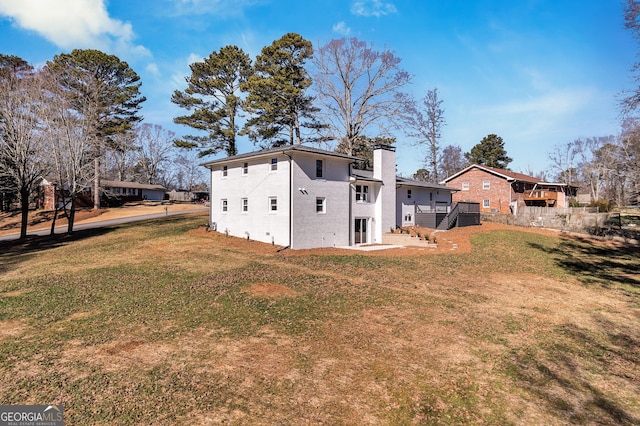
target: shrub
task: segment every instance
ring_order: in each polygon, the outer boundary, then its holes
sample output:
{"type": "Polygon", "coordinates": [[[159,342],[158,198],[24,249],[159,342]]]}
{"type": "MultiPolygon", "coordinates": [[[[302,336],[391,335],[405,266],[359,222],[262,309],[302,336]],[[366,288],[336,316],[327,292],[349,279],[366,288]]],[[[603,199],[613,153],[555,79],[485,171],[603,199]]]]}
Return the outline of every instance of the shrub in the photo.
{"type": "Polygon", "coordinates": [[[607,200],[599,199],[600,200],[595,200],[590,203],[588,207],[597,207],[599,212],[608,212],[612,210],[613,206],[611,202],[607,200]]]}

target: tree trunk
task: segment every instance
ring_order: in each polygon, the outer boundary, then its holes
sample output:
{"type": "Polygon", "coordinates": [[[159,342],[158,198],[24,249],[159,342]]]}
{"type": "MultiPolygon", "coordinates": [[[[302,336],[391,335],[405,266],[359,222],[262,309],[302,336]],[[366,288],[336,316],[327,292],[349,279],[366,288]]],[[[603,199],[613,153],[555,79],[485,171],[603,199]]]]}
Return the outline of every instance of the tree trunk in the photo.
{"type": "Polygon", "coordinates": [[[21,202],[21,218],[20,239],[25,239],[27,235],[27,231],[29,208],[29,191],[25,188],[21,188],[20,192],[21,202]]]}
{"type": "Polygon", "coordinates": [[[72,195],[71,201],[71,205],[69,210],[68,219],[68,226],[67,233],[70,234],[73,232],[74,221],[75,217],[76,201],[76,197],[72,195]]]}
{"type": "Polygon", "coordinates": [[[58,212],[59,210],[56,204],[54,207],[54,214],[51,225],[50,231],[50,235],[53,236],[55,233],[55,228],[58,212]]]}
{"type": "Polygon", "coordinates": [[[94,182],[94,210],[96,210],[100,208],[100,202],[99,179],[99,159],[97,156],[94,160],[94,171],[95,175],[94,182]]]}

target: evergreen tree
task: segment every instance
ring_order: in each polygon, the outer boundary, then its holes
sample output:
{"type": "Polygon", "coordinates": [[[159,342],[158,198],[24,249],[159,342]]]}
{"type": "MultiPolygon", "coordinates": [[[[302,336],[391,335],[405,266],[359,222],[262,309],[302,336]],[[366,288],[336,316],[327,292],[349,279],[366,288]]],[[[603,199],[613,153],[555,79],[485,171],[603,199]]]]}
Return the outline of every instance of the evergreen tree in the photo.
{"type": "Polygon", "coordinates": [[[245,124],[242,134],[246,134],[254,143],[258,143],[263,147],[303,143],[302,127],[316,131],[322,127],[316,120],[314,116],[318,109],[312,106],[313,97],[306,95],[305,90],[311,85],[312,81],[304,67],[306,61],[313,56],[312,44],[296,33],[289,33],[262,49],[262,53],[256,58],[253,74],[241,85],[241,89],[248,94],[242,108],[253,116],[245,124]]]}
{"type": "Polygon", "coordinates": [[[208,132],[207,136],[189,135],[175,142],[176,146],[188,148],[200,148],[200,157],[223,151],[229,156],[237,154],[236,137],[238,133],[238,127],[236,121],[240,107],[240,99],[237,94],[241,83],[245,82],[252,72],[250,57],[236,46],[225,46],[218,52],[214,51],[203,62],[196,62],[190,65],[191,75],[186,78],[188,85],[187,89],[183,91],[176,90],[172,97],[172,102],[193,113],[181,116],[174,118],[175,123],[189,126],[195,129],[208,132]]]}
{"type": "Polygon", "coordinates": [[[507,153],[504,147],[504,142],[502,138],[494,134],[489,134],[488,136],[484,137],[480,143],[475,145],[468,153],[465,153],[465,158],[472,164],[477,164],[502,169],[507,169],[507,165],[513,160],[507,156],[507,153]]]}
{"type": "Polygon", "coordinates": [[[46,68],[68,100],[72,109],[82,117],[86,127],[82,130],[93,145],[95,170],[94,177],[94,208],[100,208],[99,187],[99,162],[106,149],[119,149],[114,135],[130,131],[135,124],[143,118],[138,114],[142,104],[146,99],[139,91],[141,84],[139,75],[125,62],[120,60],[117,56],[107,54],[98,50],[89,49],[85,50],[75,49],[69,54],[57,54],[53,60],[47,62],[46,68]]]}

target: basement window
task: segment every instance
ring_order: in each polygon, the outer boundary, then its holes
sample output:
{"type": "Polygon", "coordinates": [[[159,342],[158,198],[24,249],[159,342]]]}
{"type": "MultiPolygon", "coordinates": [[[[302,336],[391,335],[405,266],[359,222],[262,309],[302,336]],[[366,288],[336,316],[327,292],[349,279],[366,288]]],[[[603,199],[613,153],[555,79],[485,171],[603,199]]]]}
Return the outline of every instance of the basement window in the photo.
{"type": "Polygon", "coordinates": [[[483,202],[483,208],[490,208],[490,199],[484,199],[483,202]]]}

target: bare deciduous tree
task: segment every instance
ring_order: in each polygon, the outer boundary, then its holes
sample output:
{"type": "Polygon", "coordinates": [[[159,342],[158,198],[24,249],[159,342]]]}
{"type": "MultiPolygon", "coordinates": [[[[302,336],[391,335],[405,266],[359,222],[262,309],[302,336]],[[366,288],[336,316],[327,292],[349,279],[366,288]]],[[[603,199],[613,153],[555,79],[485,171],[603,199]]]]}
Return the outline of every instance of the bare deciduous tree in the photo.
{"type": "Polygon", "coordinates": [[[375,135],[389,136],[388,130],[396,127],[409,100],[400,90],[411,81],[411,75],[400,68],[401,59],[395,56],[393,52],[387,49],[376,51],[366,43],[355,38],[343,38],[331,41],[317,50],[313,62],[316,68],[314,79],[315,89],[321,109],[322,121],[327,124],[325,136],[327,140],[338,140],[343,153],[353,155],[354,144],[358,137],[365,136],[365,130],[372,129],[375,135]]]}
{"type": "Polygon", "coordinates": [[[626,177],[624,202],[630,204],[636,205],[640,204],[640,119],[634,118],[627,118],[623,123],[620,139],[620,160],[626,177]]]}
{"type": "Polygon", "coordinates": [[[469,164],[468,163],[465,158],[461,147],[457,145],[449,145],[442,149],[442,155],[440,161],[440,166],[441,176],[445,179],[460,171],[469,164]]]}
{"type": "Polygon", "coordinates": [[[21,211],[21,217],[20,238],[26,238],[27,232],[30,196],[37,182],[49,167],[43,144],[43,140],[40,130],[40,110],[42,105],[39,75],[23,60],[14,56],[0,55],[0,177],[0,181],[16,190],[20,199],[21,211]]]}
{"type": "Polygon", "coordinates": [[[441,137],[441,128],[445,125],[444,110],[442,107],[443,100],[439,99],[437,88],[432,90],[428,90],[420,106],[413,100],[410,103],[404,114],[404,119],[406,126],[407,136],[415,138],[417,145],[425,145],[427,149],[425,156],[425,164],[430,170],[430,180],[437,183],[439,179],[438,170],[439,151],[440,153],[439,141],[441,137]]]}
{"type": "Polygon", "coordinates": [[[137,160],[138,150],[133,142],[136,136],[136,131],[129,131],[124,133],[116,134],[112,136],[112,145],[105,152],[103,166],[105,170],[102,174],[110,179],[120,181],[137,181],[139,173],[136,173],[135,166],[137,160]]]}
{"type": "MultiPolygon", "coordinates": [[[[624,16],[626,28],[630,30],[632,34],[636,39],[640,40],[640,1],[636,0],[626,0],[624,6],[624,16]]],[[[640,63],[636,63],[633,67],[634,78],[639,87],[637,87],[631,91],[626,93],[622,101],[622,106],[624,114],[628,114],[638,109],[640,105],[640,63]]]]}
{"type": "Polygon", "coordinates": [[[548,155],[548,157],[551,162],[551,167],[550,171],[556,180],[560,181],[569,185],[574,185],[576,177],[575,174],[577,147],[580,142],[575,141],[554,146],[552,151],[548,155]]]}
{"type": "MultiPolygon", "coordinates": [[[[91,119],[88,115],[79,113],[72,107],[72,102],[56,79],[60,77],[50,70],[46,70],[47,85],[48,89],[46,93],[48,97],[45,108],[42,115],[44,136],[50,143],[49,151],[53,162],[53,168],[59,196],[68,219],[67,233],[73,233],[74,222],[77,198],[90,187],[95,178],[95,169],[94,164],[95,150],[91,119]]],[[[58,210],[57,206],[51,229],[53,234],[58,210]]]]}
{"type": "Polygon", "coordinates": [[[145,182],[149,184],[154,184],[158,183],[158,174],[162,165],[166,163],[169,159],[169,155],[174,147],[175,132],[165,130],[162,126],[145,123],[137,128],[136,146],[137,165],[141,169],[145,182]]]}
{"type": "Polygon", "coordinates": [[[188,191],[192,191],[197,188],[206,187],[206,183],[205,170],[198,164],[199,154],[193,150],[181,150],[181,153],[175,158],[174,163],[176,167],[176,172],[175,176],[177,188],[188,191]]]}

